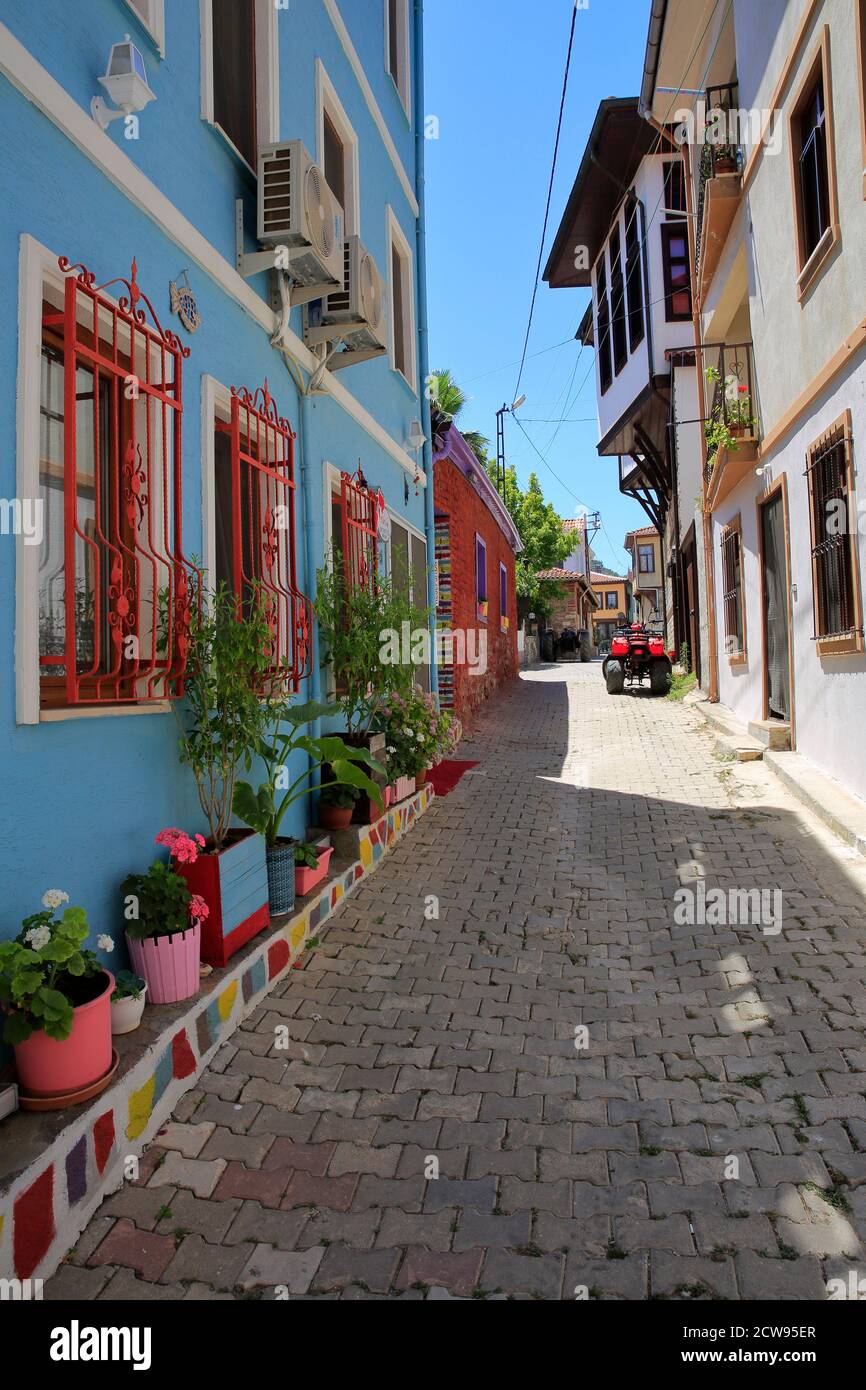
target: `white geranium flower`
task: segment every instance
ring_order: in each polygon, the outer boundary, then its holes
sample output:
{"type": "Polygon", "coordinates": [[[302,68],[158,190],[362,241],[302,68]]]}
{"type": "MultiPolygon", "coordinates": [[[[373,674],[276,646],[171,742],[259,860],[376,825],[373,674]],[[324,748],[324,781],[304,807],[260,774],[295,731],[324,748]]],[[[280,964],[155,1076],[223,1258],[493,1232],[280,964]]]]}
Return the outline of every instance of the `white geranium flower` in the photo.
{"type": "Polygon", "coordinates": [[[69,902],[69,895],[61,890],[55,889],[51,889],[46,891],[42,898],[42,904],[47,908],[54,910],[58,908],[64,903],[69,902]]]}
{"type": "Polygon", "coordinates": [[[32,949],[37,951],[42,949],[50,943],[52,934],[49,925],[43,925],[38,927],[30,929],[25,936],[25,940],[32,949]]]}
{"type": "Polygon", "coordinates": [[[106,952],[112,952],[114,949],[114,943],[112,938],[106,934],[101,934],[97,940],[97,944],[98,948],[106,952]]]}

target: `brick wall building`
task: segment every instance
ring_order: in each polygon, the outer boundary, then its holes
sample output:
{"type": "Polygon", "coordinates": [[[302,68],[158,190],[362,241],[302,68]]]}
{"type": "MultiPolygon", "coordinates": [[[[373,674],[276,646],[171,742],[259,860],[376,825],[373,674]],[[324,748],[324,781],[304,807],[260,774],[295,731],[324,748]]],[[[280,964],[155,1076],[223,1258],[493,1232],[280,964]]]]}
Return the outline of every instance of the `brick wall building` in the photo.
{"type": "Polygon", "coordinates": [[[454,633],[455,661],[439,664],[439,689],[442,706],[454,709],[464,723],[471,722],[472,715],[498,687],[518,673],[515,560],[522,547],[516,528],[487,474],[459,432],[452,426],[434,457],[434,493],[438,590],[437,614],[440,631],[454,633]],[[466,661],[460,661],[460,641],[466,642],[466,661]],[[486,662],[481,658],[486,642],[486,662]]]}

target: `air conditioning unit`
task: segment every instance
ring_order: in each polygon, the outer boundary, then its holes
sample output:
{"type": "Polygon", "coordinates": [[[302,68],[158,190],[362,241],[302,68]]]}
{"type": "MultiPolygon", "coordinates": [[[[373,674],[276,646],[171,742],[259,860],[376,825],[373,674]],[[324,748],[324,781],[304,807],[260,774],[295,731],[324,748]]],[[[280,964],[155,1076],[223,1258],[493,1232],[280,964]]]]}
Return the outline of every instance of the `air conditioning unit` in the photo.
{"type": "Polygon", "coordinates": [[[348,350],[376,354],[385,352],[387,344],[387,293],[385,284],[373,257],[363,246],[359,238],[353,235],[344,240],[344,273],[343,288],[331,291],[322,298],[320,311],[315,317],[323,335],[328,328],[335,328],[348,350]]]}
{"type": "Polygon", "coordinates": [[[295,283],[303,286],[338,287],[344,282],[344,244],[342,211],[321,170],[312,160],[301,141],[290,141],[260,148],[258,162],[258,212],[257,233],[260,244],[275,250],[286,247],[288,263],[285,267],[295,283]]]}

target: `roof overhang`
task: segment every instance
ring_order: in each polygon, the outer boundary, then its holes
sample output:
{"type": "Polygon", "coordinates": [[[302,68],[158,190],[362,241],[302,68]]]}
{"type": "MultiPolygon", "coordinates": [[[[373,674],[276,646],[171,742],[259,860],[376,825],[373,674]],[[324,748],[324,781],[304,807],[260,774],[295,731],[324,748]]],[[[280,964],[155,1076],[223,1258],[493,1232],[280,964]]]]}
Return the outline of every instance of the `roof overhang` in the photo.
{"type": "Polygon", "coordinates": [[[639,102],[640,115],[664,125],[677,124],[678,113],[692,109],[695,104],[695,92],[704,90],[708,84],[733,74],[734,55],[731,5],[725,11],[712,0],[652,0],[639,102]]]}
{"type": "Polygon", "coordinates": [[[585,151],[544,271],[544,279],[553,288],[590,287],[591,270],[609,233],[615,211],[628,191],[642,160],[658,144],[658,133],[639,114],[637,97],[604,99],[600,104],[585,151]],[[577,258],[576,248],[585,248],[587,255],[577,258]]]}

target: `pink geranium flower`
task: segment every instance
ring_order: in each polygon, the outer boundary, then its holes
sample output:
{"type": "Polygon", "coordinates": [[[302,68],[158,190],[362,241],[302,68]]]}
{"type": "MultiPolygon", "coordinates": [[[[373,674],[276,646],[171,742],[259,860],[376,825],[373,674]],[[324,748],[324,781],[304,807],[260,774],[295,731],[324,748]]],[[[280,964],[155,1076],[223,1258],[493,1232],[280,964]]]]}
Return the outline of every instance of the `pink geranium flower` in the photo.
{"type": "Polygon", "coordinates": [[[193,863],[197,860],[200,850],[205,844],[205,840],[201,835],[197,835],[193,838],[183,831],[176,828],[164,828],[155,838],[156,843],[169,849],[171,858],[180,864],[193,863]]]}
{"type": "Polygon", "coordinates": [[[190,919],[193,923],[197,922],[202,923],[209,917],[209,906],[200,895],[192,895],[188,909],[188,914],[190,919]]]}

